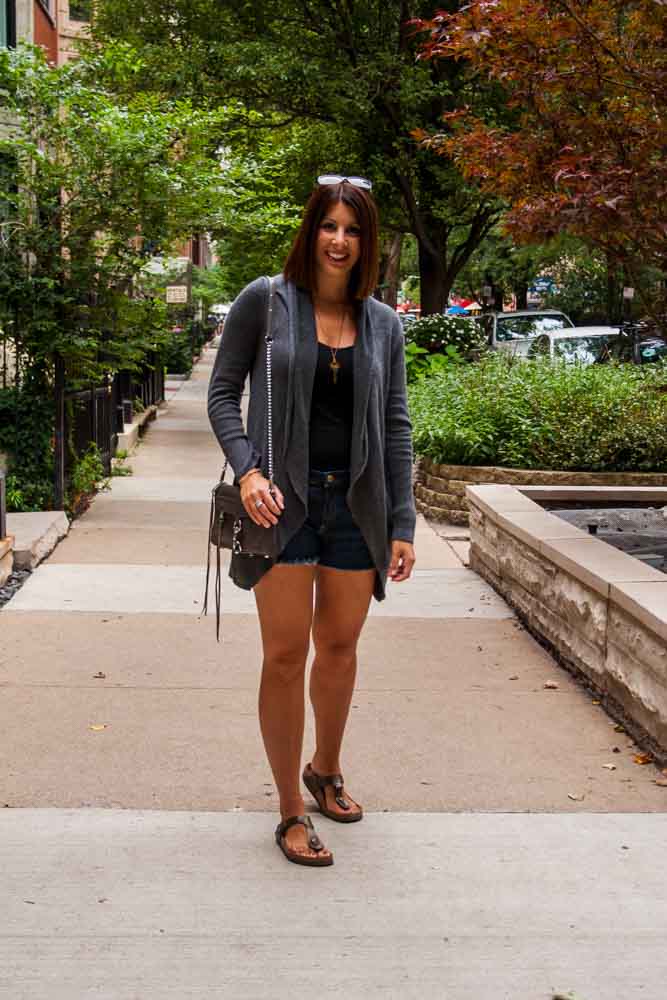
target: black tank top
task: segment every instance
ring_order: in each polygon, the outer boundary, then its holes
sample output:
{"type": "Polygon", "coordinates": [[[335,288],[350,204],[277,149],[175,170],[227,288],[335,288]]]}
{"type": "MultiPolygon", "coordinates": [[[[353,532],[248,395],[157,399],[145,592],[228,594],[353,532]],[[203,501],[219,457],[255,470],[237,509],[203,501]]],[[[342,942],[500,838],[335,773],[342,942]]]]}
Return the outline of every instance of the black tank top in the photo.
{"type": "Polygon", "coordinates": [[[318,341],[318,358],[313,387],[310,420],[310,468],[324,471],[349,469],[352,435],[353,407],[354,345],[337,350],[337,360],[340,366],[335,383],[330,365],[332,354],[329,347],[318,341]]]}

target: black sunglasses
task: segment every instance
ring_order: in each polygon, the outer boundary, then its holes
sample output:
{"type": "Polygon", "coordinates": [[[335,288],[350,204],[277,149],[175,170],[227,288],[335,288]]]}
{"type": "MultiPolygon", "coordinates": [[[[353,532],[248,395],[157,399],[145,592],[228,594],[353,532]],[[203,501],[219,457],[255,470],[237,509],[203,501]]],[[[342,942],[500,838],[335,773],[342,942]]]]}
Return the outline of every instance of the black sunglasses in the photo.
{"type": "Polygon", "coordinates": [[[372,190],[372,182],[365,178],[358,176],[345,176],[334,174],[327,174],[318,176],[317,183],[322,186],[339,184],[343,182],[347,182],[353,186],[369,191],[372,190]]]}

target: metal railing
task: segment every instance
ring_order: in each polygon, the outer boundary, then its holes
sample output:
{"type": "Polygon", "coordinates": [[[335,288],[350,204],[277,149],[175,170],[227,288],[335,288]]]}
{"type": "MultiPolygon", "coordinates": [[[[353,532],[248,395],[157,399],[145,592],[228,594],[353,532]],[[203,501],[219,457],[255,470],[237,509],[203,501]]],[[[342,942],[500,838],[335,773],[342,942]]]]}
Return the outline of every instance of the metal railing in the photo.
{"type": "Polygon", "coordinates": [[[62,442],[57,450],[55,468],[54,497],[57,508],[63,504],[73,462],[85,453],[90,443],[95,443],[99,449],[105,474],[111,473],[111,459],[116,450],[119,434],[123,432],[125,424],[133,423],[135,400],[147,408],[164,400],[164,373],[160,355],[156,352],[150,352],[140,370],[133,372],[124,371],[118,372],[104,384],[77,391],[64,391],[64,379],[56,381],[56,439],[62,442]]]}
{"type": "Polygon", "coordinates": [[[6,494],[5,473],[0,470],[0,539],[7,537],[6,512],[6,494]]]}

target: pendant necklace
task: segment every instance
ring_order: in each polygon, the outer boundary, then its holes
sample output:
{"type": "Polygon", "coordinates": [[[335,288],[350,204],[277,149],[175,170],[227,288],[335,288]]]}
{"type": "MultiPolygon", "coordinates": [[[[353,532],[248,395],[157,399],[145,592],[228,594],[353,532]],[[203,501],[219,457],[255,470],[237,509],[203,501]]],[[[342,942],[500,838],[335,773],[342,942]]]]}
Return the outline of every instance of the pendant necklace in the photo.
{"type": "MultiPolygon", "coordinates": [[[[341,313],[341,317],[338,336],[338,340],[335,348],[328,344],[326,344],[331,353],[331,359],[328,366],[332,373],[333,385],[337,384],[338,373],[341,366],[337,359],[337,352],[340,347],[345,317],[346,313],[346,309],[344,307],[341,313]]],[[[321,322],[321,317],[317,316],[320,321],[320,326],[323,330],[323,326],[321,322]]]]}

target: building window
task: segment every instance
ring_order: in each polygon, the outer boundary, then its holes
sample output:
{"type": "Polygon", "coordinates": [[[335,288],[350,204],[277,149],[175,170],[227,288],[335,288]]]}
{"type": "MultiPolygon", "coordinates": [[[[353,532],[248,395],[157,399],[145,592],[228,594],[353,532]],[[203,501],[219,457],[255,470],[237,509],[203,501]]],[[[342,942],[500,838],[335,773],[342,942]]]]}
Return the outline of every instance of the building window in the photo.
{"type": "Polygon", "coordinates": [[[70,0],[69,9],[69,19],[73,21],[88,22],[91,20],[91,12],[92,4],[91,0],[70,0]]]}
{"type": "Polygon", "coordinates": [[[15,0],[0,0],[0,47],[14,47],[16,43],[16,35],[15,0]]]}

